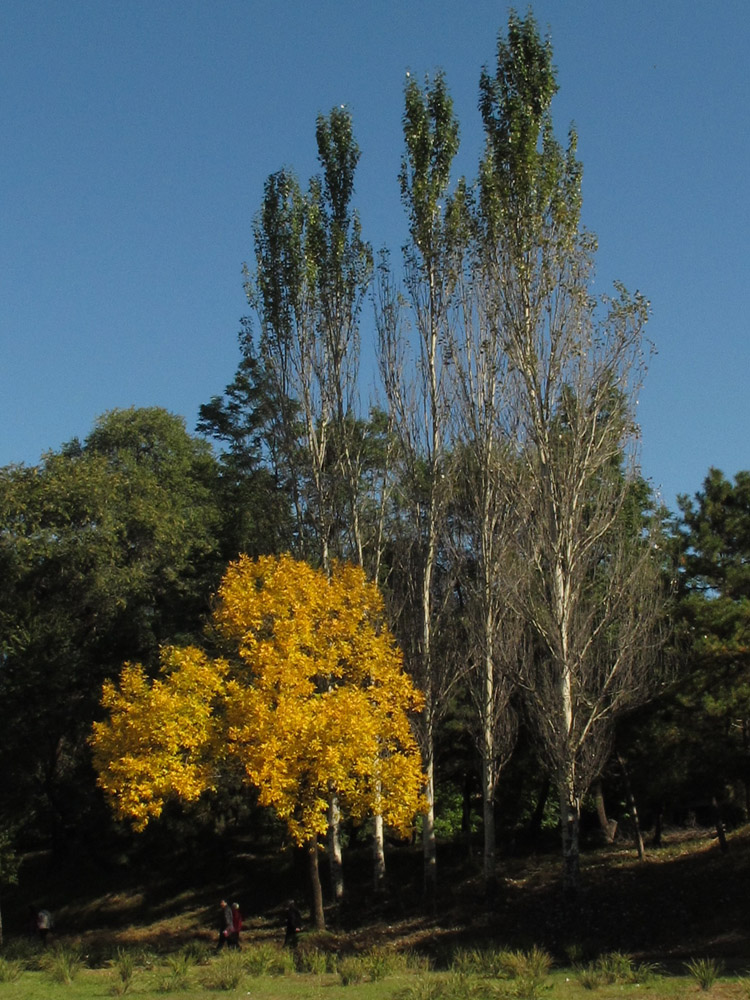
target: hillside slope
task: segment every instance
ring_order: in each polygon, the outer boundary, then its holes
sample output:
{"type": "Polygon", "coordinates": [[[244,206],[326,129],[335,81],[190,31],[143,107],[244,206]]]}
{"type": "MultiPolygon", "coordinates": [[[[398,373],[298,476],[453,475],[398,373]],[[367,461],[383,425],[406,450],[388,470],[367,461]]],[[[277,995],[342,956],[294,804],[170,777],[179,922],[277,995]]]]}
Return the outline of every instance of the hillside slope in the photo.
{"type": "MultiPolygon", "coordinates": [[[[691,956],[712,956],[738,968],[750,958],[750,826],[731,833],[727,854],[721,854],[711,830],[672,831],[661,850],[650,850],[642,863],[630,848],[619,844],[582,855],[583,892],[576,907],[566,907],[559,890],[559,861],[557,853],[500,859],[497,889],[486,901],[476,861],[452,846],[443,848],[439,856],[440,892],[435,905],[425,912],[421,895],[421,856],[414,847],[390,850],[387,893],[375,894],[371,886],[369,851],[349,851],[345,868],[350,902],[337,913],[329,910],[329,924],[353,948],[388,939],[439,956],[460,945],[543,946],[562,959],[573,950],[582,958],[616,949],[642,959],[675,966],[691,956]]],[[[304,907],[306,892],[304,859],[290,851],[272,854],[254,853],[241,843],[233,851],[151,857],[145,862],[105,866],[89,857],[68,858],[63,864],[42,853],[26,857],[18,884],[3,895],[5,937],[27,933],[29,905],[46,906],[56,915],[56,934],[105,941],[141,941],[168,948],[197,937],[212,940],[219,898],[239,899],[246,917],[246,937],[280,938],[284,902],[293,895],[304,907]]]]}

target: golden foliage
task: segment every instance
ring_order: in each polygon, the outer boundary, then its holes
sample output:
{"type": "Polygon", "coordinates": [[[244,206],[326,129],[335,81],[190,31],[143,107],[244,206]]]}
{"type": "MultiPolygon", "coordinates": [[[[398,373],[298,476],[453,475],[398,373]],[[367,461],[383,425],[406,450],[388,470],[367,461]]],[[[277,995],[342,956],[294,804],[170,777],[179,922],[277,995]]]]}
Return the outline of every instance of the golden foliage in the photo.
{"type": "Polygon", "coordinates": [[[213,622],[227,645],[232,661],[210,660],[197,649],[166,650],[161,678],[150,684],[140,666],[125,666],[118,688],[106,684],[101,705],[110,713],[107,721],[97,724],[92,739],[100,786],[111,796],[118,816],[129,816],[138,830],[159,813],[170,793],[189,801],[215,785],[220,768],[231,758],[242,767],[247,782],[258,788],[260,803],[273,807],[299,844],[326,830],[328,805],[332,794],[357,822],[377,810],[394,829],[406,834],[422,802],[423,774],[409,716],[422,708],[421,696],[403,670],[401,655],[385,623],[382,596],[359,568],[337,564],[330,577],[286,555],[279,557],[241,558],[228,567],[217,596],[213,622]]]}
{"type": "Polygon", "coordinates": [[[224,744],[219,731],[221,724],[215,709],[224,696],[224,679],[228,665],[222,660],[212,660],[195,647],[180,648],[168,647],[163,650],[160,676],[151,682],[140,664],[126,664],[121,673],[119,687],[110,682],[105,682],[101,703],[109,717],[94,725],[91,741],[99,785],[109,797],[118,818],[129,818],[136,830],[143,830],[151,818],[160,816],[166,799],[172,795],[193,802],[206,790],[215,787],[224,744]]]}

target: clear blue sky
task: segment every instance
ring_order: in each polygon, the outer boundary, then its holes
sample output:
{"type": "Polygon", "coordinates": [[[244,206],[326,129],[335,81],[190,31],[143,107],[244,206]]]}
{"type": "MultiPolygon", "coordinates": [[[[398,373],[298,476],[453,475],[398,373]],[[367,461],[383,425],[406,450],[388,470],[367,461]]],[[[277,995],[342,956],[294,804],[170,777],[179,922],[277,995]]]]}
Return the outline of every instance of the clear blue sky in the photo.
{"type": "MultiPolygon", "coordinates": [[[[224,389],[237,368],[239,318],[247,313],[240,266],[252,256],[251,225],[268,173],[292,165],[304,181],[315,169],[314,116],[342,103],[350,106],[362,155],[355,196],[368,240],[398,251],[405,227],[396,181],[401,150],[400,124],[404,76],[444,69],[463,128],[459,170],[473,176],[481,145],[476,93],[480,68],[494,61],[496,33],[507,24],[507,4],[482,0],[285,0],[0,0],[0,464],[38,461],[40,454],[90,430],[97,415],[116,407],[159,405],[183,416],[192,431],[200,404],[224,389]]],[[[648,332],[657,349],[640,402],[643,471],[672,508],[677,492],[695,493],[711,464],[731,475],[750,466],[750,339],[748,335],[750,107],[750,4],[743,0],[540,0],[532,7],[540,27],[551,32],[560,89],[552,108],[559,137],[575,121],[584,169],[584,223],[600,237],[596,292],[606,292],[615,278],[650,298],[653,310],[648,332]]]]}

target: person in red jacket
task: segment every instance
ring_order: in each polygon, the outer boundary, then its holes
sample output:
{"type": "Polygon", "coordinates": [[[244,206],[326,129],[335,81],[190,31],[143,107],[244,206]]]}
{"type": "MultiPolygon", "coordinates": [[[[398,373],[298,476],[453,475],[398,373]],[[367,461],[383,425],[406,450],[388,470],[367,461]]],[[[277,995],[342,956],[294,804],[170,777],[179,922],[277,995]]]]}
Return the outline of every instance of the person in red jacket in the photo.
{"type": "Polygon", "coordinates": [[[235,948],[240,949],[240,934],[243,923],[238,901],[232,904],[232,920],[233,928],[230,940],[230,945],[235,948]]]}

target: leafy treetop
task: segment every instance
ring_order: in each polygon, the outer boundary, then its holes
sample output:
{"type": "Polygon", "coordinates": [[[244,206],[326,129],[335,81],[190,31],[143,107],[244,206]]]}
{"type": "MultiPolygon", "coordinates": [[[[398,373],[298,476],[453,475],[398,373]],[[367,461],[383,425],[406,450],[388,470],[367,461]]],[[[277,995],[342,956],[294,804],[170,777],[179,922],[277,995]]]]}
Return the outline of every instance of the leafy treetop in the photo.
{"type": "Polygon", "coordinates": [[[423,780],[420,756],[411,730],[410,715],[421,708],[421,697],[402,668],[401,655],[385,625],[382,597],[359,568],[338,563],[330,576],[288,556],[251,559],[244,556],[229,566],[218,592],[213,622],[226,647],[227,659],[212,659],[194,647],[165,649],[161,676],[150,683],[139,665],[125,665],[118,686],[105,684],[102,704],[109,716],[95,725],[91,740],[100,784],[120,818],[129,818],[138,830],[160,814],[168,796],[192,802],[204,791],[215,788],[222,771],[239,765],[248,784],[257,787],[261,804],[273,807],[297,843],[304,844],[326,830],[328,804],[332,793],[356,822],[377,811],[396,831],[406,834],[420,805],[423,780]]]}

